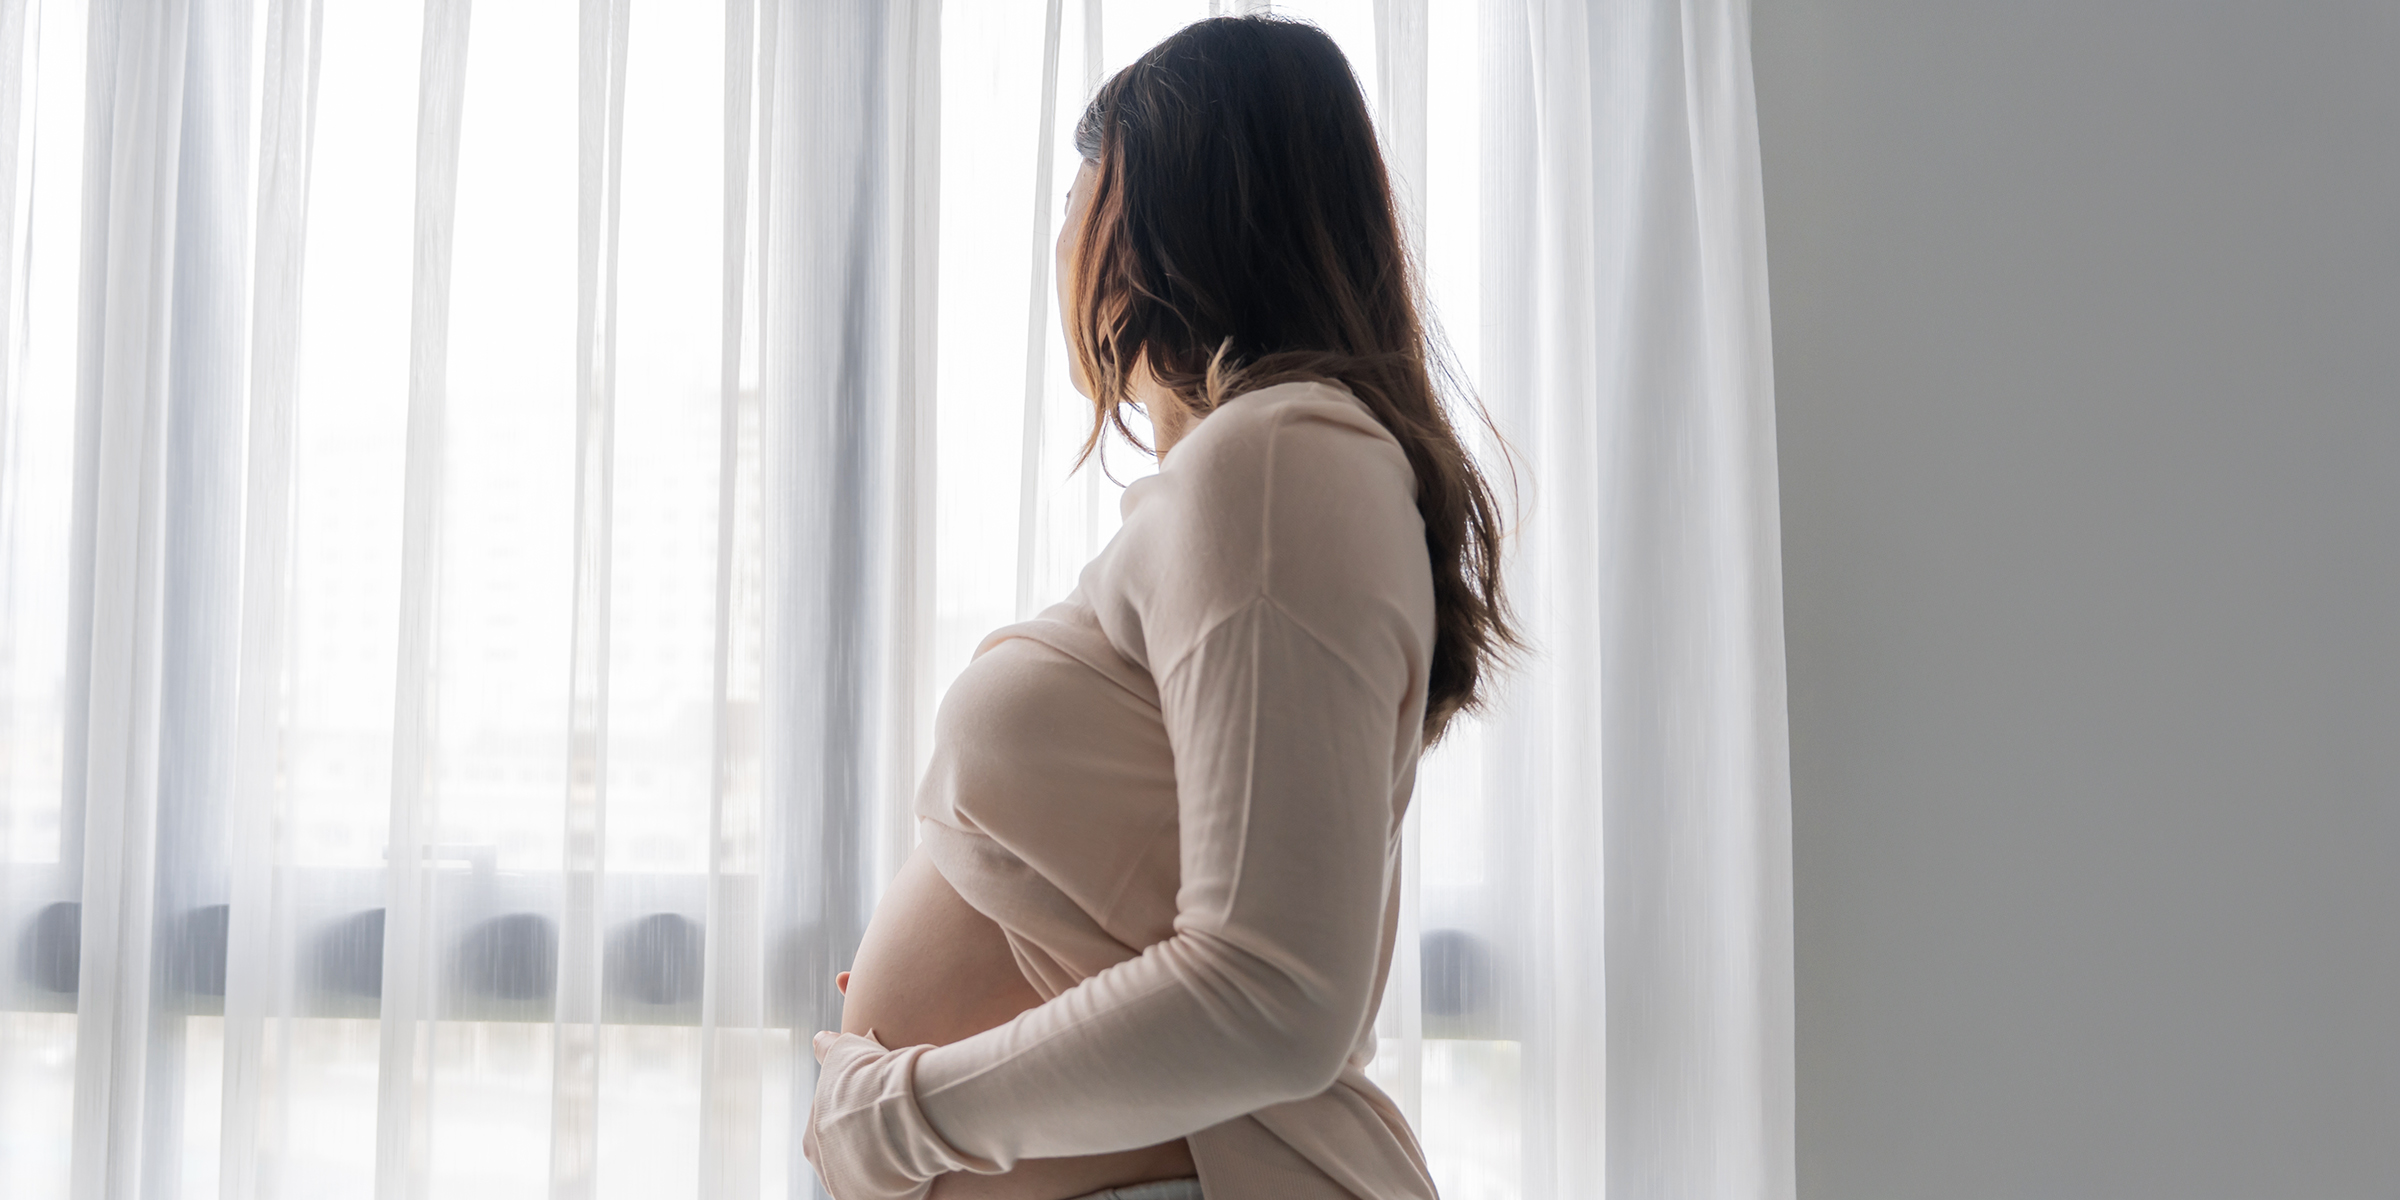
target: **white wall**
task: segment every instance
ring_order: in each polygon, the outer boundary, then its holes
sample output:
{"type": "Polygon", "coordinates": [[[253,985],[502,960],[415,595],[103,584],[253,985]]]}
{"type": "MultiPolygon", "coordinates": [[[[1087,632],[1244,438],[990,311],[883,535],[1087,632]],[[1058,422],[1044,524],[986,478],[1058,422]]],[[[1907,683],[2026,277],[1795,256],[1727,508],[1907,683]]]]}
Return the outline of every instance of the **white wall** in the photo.
{"type": "Polygon", "coordinates": [[[2400,1],[1757,0],[1755,28],[1775,324],[1795,783],[1800,1184],[1806,1199],[2400,1197],[2400,1]]]}

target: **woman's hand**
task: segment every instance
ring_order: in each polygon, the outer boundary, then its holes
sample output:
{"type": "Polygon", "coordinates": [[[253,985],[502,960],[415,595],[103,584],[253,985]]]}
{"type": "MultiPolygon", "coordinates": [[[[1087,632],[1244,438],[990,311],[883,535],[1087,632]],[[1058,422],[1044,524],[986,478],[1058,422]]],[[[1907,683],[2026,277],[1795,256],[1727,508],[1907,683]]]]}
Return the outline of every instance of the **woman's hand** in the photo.
{"type": "Polygon", "coordinates": [[[933,1130],[916,1102],[913,1086],[915,1061],[931,1046],[888,1049],[870,1031],[865,1036],[820,1030],[811,1041],[820,1070],[802,1148],[828,1192],[841,1200],[922,1200],[936,1176],[951,1172],[998,1173],[1000,1166],[959,1154],[933,1130]]]}
{"type": "MultiPolygon", "coordinates": [[[[819,1031],[813,1036],[812,1045],[814,1057],[821,1066],[825,1063],[827,1052],[844,1035],[839,1031],[819,1031]]],[[[872,1029],[863,1036],[881,1049],[880,1037],[872,1029]]]]}

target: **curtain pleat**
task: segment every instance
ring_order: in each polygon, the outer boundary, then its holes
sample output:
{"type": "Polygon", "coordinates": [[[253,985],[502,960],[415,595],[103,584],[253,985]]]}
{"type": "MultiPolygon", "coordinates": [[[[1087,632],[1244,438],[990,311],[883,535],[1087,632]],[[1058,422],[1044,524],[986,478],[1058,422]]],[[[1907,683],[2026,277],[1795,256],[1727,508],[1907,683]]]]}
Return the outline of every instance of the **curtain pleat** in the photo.
{"type": "MultiPolygon", "coordinates": [[[[0,80],[0,473],[13,466],[17,405],[21,403],[19,375],[22,369],[21,328],[28,260],[19,232],[20,208],[21,148],[28,139],[27,109],[38,89],[39,56],[29,51],[28,29],[31,0],[0,0],[0,67],[7,68],[0,80]]],[[[13,532],[13,488],[0,483],[0,537],[13,532]]],[[[0,639],[9,636],[14,626],[0,626],[0,639]]],[[[13,655],[0,658],[13,663],[13,655]]]]}
{"type": "MultiPolygon", "coordinates": [[[[886,101],[894,112],[888,133],[897,169],[882,196],[895,232],[891,269],[897,290],[893,308],[893,534],[888,543],[891,560],[889,675],[895,682],[887,697],[886,767],[879,809],[877,879],[891,879],[915,845],[914,797],[916,783],[930,759],[933,723],[937,702],[931,646],[934,630],[936,484],[939,236],[941,223],[941,0],[911,0],[894,8],[893,69],[886,78],[886,101]]],[[[1096,22],[1086,32],[1097,40],[1096,22]]]]}
{"type": "MultiPolygon", "coordinates": [[[[1374,7],[1378,130],[1417,287],[1424,288],[1427,252],[1426,167],[1428,158],[1429,16],[1426,0],[1376,0],[1374,7]]],[[[1424,1058],[1422,854],[1422,805],[1413,800],[1403,820],[1400,903],[1393,955],[1382,1008],[1377,1019],[1380,1054],[1395,1064],[1390,1076],[1395,1101],[1414,1126],[1423,1124],[1424,1058]]]]}
{"type": "Polygon", "coordinates": [[[184,11],[176,5],[100,5],[92,7],[88,45],[81,357],[79,374],[73,593],[70,600],[68,784],[65,821],[80,833],[80,960],[72,1194],[89,1199],[138,1195],[157,1111],[146,1099],[174,1079],[172,1055],[154,1052],[176,1032],[162,992],[164,947],[157,928],[161,694],[166,662],[166,491],[174,209],[184,102],[184,11]]]}
{"type": "Polygon", "coordinates": [[[444,527],[450,287],[459,150],[468,52],[469,0],[425,0],[421,40],[417,118],[408,407],[401,540],[400,614],[380,986],[376,1168],[378,1200],[418,1200],[427,1193],[430,1163],[430,1108],[438,979],[432,924],[436,876],[429,861],[439,820],[432,758],[438,741],[437,581],[444,527]]]}
{"type": "MultiPolygon", "coordinates": [[[[939,11],[932,3],[852,4],[769,12],[761,93],[762,279],[760,318],[766,729],[765,898],[768,928],[785,931],[768,945],[770,1021],[796,1033],[839,1026],[839,996],[833,978],[850,961],[888,864],[902,852],[911,760],[887,749],[920,727],[912,653],[923,603],[918,541],[929,533],[919,485],[930,429],[930,346],[920,241],[929,231],[929,148],[919,142],[934,57],[923,50],[939,11]],[[917,195],[893,203],[913,178],[917,195]]],[[[800,1053],[786,1112],[792,1178],[809,1178],[797,1135],[813,1090],[813,1063],[800,1053]]]]}
{"type": "Polygon", "coordinates": [[[1084,93],[1088,98],[1104,80],[1104,50],[1103,33],[1105,21],[1105,0],[1087,0],[1083,5],[1083,33],[1082,64],[1084,93]]]}
{"type": "Polygon", "coordinates": [[[1050,266],[1053,257],[1051,201],[1056,150],[1059,64],[1063,0],[1047,0],[1043,29],[1039,107],[1036,115],[1035,164],[1028,291],[1024,399],[1019,475],[1019,531],[1016,550],[1016,618],[1027,619],[1049,601],[1041,595],[1037,569],[1039,538],[1034,532],[1041,518],[1048,349],[1054,324],[1050,266]]]}
{"type": "Polygon", "coordinates": [[[194,0],[186,16],[184,96],[174,204],[165,489],[156,886],[153,920],[159,947],[154,977],[164,1017],[154,1030],[144,1153],[152,1194],[175,1190],[182,1170],[186,1077],[200,1069],[200,1017],[221,1014],[228,922],[228,843],[238,649],[249,250],[251,133],[250,10],[246,0],[194,0]]]}
{"type": "MultiPolygon", "coordinates": [[[[32,30],[32,0],[0,0],[0,732],[1,756],[12,763],[22,755],[16,679],[20,663],[18,581],[20,575],[22,492],[20,454],[22,438],[31,248],[20,228],[31,231],[31,205],[20,200],[20,183],[31,184],[28,147],[34,140],[29,113],[39,95],[39,30],[32,30]]],[[[18,898],[20,869],[9,851],[20,805],[15,771],[0,771],[0,824],[9,830],[0,837],[0,930],[16,929],[25,903],[18,898]]],[[[0,978],[0,1004],[13,999],[22,982],[0,978]]],[[[0,1071],[5,1071],[14,1038],[0,1031],[0,1071]]],[[[0,1123],[8,1119],[8,1105],[0,1098],[0,1123]]]]}
{"type": "Polygon", "coordinates": [[[1375,0],[1374,9],[1377,80],[1376,112],[1386,160],[1401,205],[1404,236],[1421,264],[1424,253],[1429,34],[1428,0],[1375,0]]]}
{"type": "MultiPolygon", "coordinates": [[[[1102,448],[1092,461],[1078,466],[1074,459],[1092,415],[1090,401],[1074,388],[1056,297],[1055,243],[1070,187],[1081,163],[1072,136],[1087,101],[1102,81],[1107,0],[1076,0],[1081,19],[1070,16],[1064,3],[1045,6],[1040,24],[1027,20],[1028,68],[1036,119],[1030,126],[1029,205],[1025,210],[1029,254],[1022,261],[1025,296],[1023,403],[1015,413],[1018,452],[1012,465],[990,472],[1014,484],[1017,500],[1013,533],[1014,593],[994,613],[998,621],[1032,616],[1074,587],[1083,566],[1100,550],[1118,523],[1115,501],[1120,487],[1102,448]],[[1081,49],[1074,60],[1065,41],[1072,26],[1080,26],[1081,49]],[[1079,71],[1080,87],[1063,74],[1072,66],[1079,71]]],[[[977,490],[988,485],[979,477],[959,487],[977,490]]],[[[1013,115],[1005,120],[1010,132],[1025,129],[1013,115]]],[[[978,375],[1000,363],[967,368],[978,375]]],[[[1019,265],[1008,264],[1012,283],[1019,265]]]]}
{"type": "Polygon", "coordinates": [[[265,17],[250,334],[249,406],[241,546],[240,637],[234,715],[234,776],[228,824],[229,883],[219,1195],[232,1199],[276,1194],[286,1134],[287,1070],[296,992],[293,896],[282,766],[287,747],[283,735],[288,695],[293,407],[299,365],[300,301],[322,22],[322,0],[270,0],[265,17]]]}
{"type": "Polygon", "coordinates": [[[550,1191],[555,1198],[585,1200],[596,1194],[600,1128],[603,913],[607,813],[609,680],[614,489],[618,248],[628,23],[628,0],[584,0],[580,10],[578,84],[578,283],[574,546],[562,903],[552,1051],[550,1191]]]}
{"type": "Polygon", "coordinates": [[[702,1199],[759,1196],[762,1151],[763,1015],[758,679],[742,668],[754,658],[737,647],[756,647],[758,611],[736,580],[757,557],[756,394],[743,389],[744,318],[749,270],[753,87],[757,8],[752,0],[726,0],[723,56],[721,261],[719,270],[718,463],[715,533],[707,908],[701,1001],[700,1109],[703,1132],[699,1185],[702,1199]]]}
{"type": "Polygon", "coordinates": [[[1525,503],[1509,566],[1515,601],[1534,647],[1485,725],[1482,793],[1495,839],[1492,907],[1511,916],[1493,928],[1499,1025],[1523,1047],[1518,1062],[1519,1173],[1524,1196],[1545,1198],[1581,1195],[1621,1150],[1606,1134],[1609,1061],[1603,1036],[1617,1016],[1606,1004],[1603,811],[1609,797],[1599,774],[1609,747],[1599,730],[1598,677],[1609,668],[1592,654],[1590,613],[1582,612],[1598,574],[1591,426],[1614,397],[1588,370],[1575,377],[1569,362],[1594,353],[1593,337],[1566,310],[1589,303],[1591,261],[1590,110],[1543,93],[1545,79],[1567,95],[1586,82],[1540,60],[1554,39],[1570,39],[1582,12],[1567,6],[1486,5],[1483,32],[1480,386],[1503,435],[1524,459],[1525,503]]]}

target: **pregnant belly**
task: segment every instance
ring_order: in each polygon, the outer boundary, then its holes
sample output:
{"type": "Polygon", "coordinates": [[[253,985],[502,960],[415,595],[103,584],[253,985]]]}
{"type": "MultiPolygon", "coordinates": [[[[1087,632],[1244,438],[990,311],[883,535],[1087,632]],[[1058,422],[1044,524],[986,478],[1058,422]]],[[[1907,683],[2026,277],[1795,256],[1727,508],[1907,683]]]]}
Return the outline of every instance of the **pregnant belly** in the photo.
{"type": "MultiPolygon", "coordinates": [[[[854,960],[845,991],[842,1029],[851,1033],[874,1033],[885,1046],[948,1044],[1000,1025],[1043,1001],[1019,971],[1002,928],[969,906],[920,849],[908,859],[878,905],[854,960]]],[[[955,1174],[937,1178],[931,1195],[939,1200],[1063,1200],[1106,1188],[1196,1174],[1185,1142],[1179,1139],[1156,1146],[1102,1155],[1021,1160],[1014,1171],[998,1176],[955,1174]]]]}

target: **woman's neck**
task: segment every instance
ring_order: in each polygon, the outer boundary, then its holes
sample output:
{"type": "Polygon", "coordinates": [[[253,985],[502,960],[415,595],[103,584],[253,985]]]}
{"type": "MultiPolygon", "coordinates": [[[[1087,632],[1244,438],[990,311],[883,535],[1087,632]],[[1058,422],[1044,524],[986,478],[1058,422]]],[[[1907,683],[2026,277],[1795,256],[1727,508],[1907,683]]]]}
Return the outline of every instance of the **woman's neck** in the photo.
{"type": "Polygon", "coordinates": [[[1146,367],[1138,371],[1132,383],[1132,398],[1149,418],[1152,428],[1153,450],[1162,462],[1170,450],[1190,429],[1197,419],[1179,397],[1159,383],[1146,367]]]}

